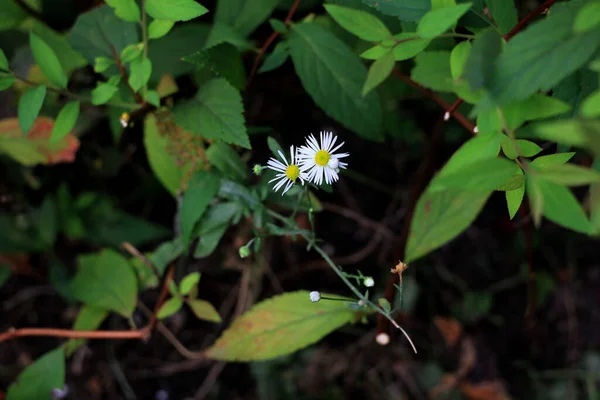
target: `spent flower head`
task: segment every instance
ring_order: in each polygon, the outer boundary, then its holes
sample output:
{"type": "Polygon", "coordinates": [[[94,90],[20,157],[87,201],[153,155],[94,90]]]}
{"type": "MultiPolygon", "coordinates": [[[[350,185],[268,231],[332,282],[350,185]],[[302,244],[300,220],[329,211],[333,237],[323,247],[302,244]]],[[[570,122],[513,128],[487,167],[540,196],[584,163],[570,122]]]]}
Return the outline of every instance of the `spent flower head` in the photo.
{"type": "Polygon", "coordinates": [[[323,184],[323,180],[328,184],[335,182],[339,179],[339,169],[346,169],[347,163],[341,162],[340,159],[348,156],[350,153],[335,153],[345,143],[342,142],[336,146],[337,136],[334,136],[332,132],[320,132],[320,142],[318,142],[312,134],[306,139],[306,145],[298,148],[297,161],[299,163],[301,172],[306,173],[307,180],[317,185],[323,184]]]}
{"type": "Polygon", "coordinates": [[[278,191],[282,187],[284,188],[282,194],[284,194],[295,184],[297,179],[299,178],[303,184],[306,177],[304,173],[300,169],[299,165],[297,165],[296,154],[294,150],[294,146],[290,146],[290,163],[288,164],[287,159],[281,151],[277,151],[283,162],[271,157],[267,163],[267,167],[272,170],[278,172],[275,177],[268,182],[278,181],[273,188],[274,191],[278,191]]]}

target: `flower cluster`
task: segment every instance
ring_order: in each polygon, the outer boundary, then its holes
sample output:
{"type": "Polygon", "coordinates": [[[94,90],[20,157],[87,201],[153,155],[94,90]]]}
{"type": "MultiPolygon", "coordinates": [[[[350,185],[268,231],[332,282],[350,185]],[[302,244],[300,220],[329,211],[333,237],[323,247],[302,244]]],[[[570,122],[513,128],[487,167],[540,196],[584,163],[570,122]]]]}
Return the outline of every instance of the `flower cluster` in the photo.
{"type": "Polygon", "coordinates": [[[283,162],[274,158],[270,159],[267,164],[268,168],[277,172],[276,176],[269,183],[277,181],[272,190],[277,191],[283,187],[282,195],[286,193],[296,182],[299,178],[302,184],[306,181],[320,186],[324,182],[328,184],[336,182],[339,178],[339,170],[347,168],[347,163],[341,162],[340,159],[348,156],[350,153],[335,153],[344,143],[343,141],[336,146],[337,138],[332,132],[320,132],[320,142],[318,142],[312,134],[306,139],[306,144],[297,148],[294,152],[294,146],[290,146],[290,161],[289,164],[284,154],[280,150],[278,153],[283,162]]]}

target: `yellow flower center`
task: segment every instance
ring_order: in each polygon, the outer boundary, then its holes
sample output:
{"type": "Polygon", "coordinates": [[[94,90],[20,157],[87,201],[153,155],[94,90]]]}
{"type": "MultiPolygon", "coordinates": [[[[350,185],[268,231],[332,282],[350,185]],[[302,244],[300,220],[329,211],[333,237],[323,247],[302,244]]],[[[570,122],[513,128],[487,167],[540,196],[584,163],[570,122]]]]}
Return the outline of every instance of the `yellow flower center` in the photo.
{"type": "Polygon", "coordinates": [[[315,155],[315,163],[320,166],[324,166],[327,165],[330,159],[330,155],[327,151],[323,150],[319,150],[315,155]]]}
{"type": "Polygon", "coordinates": [[[300,171],[298,166],[296,165],[289,165],[286,169],[285,174],[287,178],[293,182],[299,177],[300,171]]]}

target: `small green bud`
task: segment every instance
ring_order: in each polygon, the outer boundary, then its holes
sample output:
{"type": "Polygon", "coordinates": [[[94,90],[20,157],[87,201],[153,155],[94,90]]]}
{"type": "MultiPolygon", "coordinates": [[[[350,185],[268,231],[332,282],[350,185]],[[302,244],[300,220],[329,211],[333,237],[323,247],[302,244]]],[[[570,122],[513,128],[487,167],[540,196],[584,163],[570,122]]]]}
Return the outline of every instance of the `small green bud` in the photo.
{"type": "Polygon", "coordinates": [[[250,249],[246,246],[243,246],[239,248],[239,254],[241,258],[245,258],[249,256],[251,253],[250,249]]]}
{"type": "Polygon", "coordinates": [[[261,165],[257,164],[255,164],[253,168],[254,175],[255,174],[260,176],[262,172],[263,167],[261,165]]]}

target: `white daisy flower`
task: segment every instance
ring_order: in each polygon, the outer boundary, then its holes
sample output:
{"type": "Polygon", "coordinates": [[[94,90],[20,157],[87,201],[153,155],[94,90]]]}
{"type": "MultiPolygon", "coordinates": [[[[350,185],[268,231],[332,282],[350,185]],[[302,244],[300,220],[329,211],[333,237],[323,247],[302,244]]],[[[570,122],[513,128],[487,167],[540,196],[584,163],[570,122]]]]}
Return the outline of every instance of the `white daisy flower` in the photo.
{"type": "Polygon", "coordinates": [[[279,181],[274,185],[273,189],[276,193],[282,186],[284,188],[282,195],[286,193],[294,184],[299,177],[303,185],[304,182],[305,174],[301,172],[299,166],[295,162],[296,154],[294,150],[294,146],[290,146],[290,162],[289,165],[284,155],[281,151],[277,151],[283,162],[271,157],[267,163],[268,168],[279,173],[273,179],[268,182],[279,181]]]}
{"type": "Polygon", "coordinates": [[[339,180],[339,169],[346,169],[347,163],[341,162],[340,159],[348,156],[350,153],[343,153],[333,154],[345,143],[343,142],[335,147],[337,136],[333,136],[333,132],[320,132],[320,145],[312,134],[307,139],[306,146],[298,147],[297,159],[301,172],[306,174],[306,179],[313,183],[319,185],[323,182],[323,178],[328,185],[339,180]]]}

